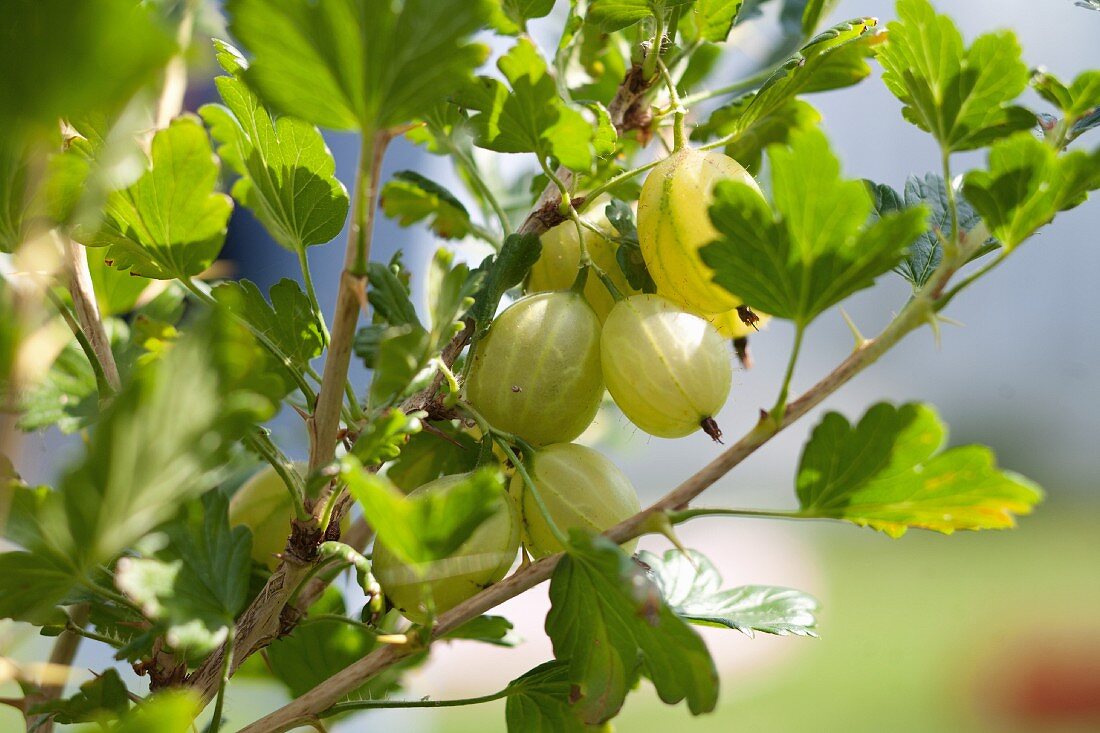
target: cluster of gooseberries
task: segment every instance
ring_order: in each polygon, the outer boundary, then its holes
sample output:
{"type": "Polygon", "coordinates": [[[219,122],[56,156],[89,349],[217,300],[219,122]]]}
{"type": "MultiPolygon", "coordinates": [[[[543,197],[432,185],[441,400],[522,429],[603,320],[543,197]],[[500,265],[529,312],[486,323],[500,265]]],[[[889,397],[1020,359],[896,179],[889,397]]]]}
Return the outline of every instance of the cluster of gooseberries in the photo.
{"type": "MultiPolygon", "coordinates": [[[[711,280],[712,274],[697,250],[717,237],[707,212],[717,181],[733,179],[757,189],[754,179],[736,162],[723,154],[682,148],[656,166],[643,184],[637,211],[638,240],[657,293],[643,293],[631,287],[616,260],[617,241],[605,212],[607,199],[592,201],[580,222],[568,220],[541,235],[542,251],[526,282],[526,295],[502,311],[473,349],[462,399],[481,426],[520,444],[523,464],[506,466],[512,474],[508,491],[500,494],[497,509],[452,556],[425,567],[410,567],[379,542],[373,552],[373,571],[389,601],[413,622],[426,622],[503,578],[511,568],[521,545],[535,558],[562,551],[562,538],[574,527],[601,532],[640,511],[638,496],[628,478],[608,459],[593,449],[572,442],[594,422],[606,389],[626,417],[641,430],[658,437],[679,438],[701,429],[717,439],[721,436],[714,417],[727,401],[733,375],[727,340],[743,338],[767,316],[747,315],[737,298],[711,280]]],[[[413,490],[412,495],[449,491],[464,480],[466,474],[444,476],[413,490]]]]}

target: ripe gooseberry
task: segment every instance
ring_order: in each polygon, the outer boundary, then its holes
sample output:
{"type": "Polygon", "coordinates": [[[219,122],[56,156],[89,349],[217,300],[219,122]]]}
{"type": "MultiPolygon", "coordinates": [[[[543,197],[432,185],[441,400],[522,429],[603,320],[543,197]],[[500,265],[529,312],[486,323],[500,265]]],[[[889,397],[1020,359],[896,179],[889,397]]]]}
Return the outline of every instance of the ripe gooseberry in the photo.
{"type": "MultiPolygon", "coordinates": [[[[527,289],[529,293],[568,289],[576,279],[580,263],[580,249],[577,227],[573,221],[567,220],[541,235],[542,251],[540,257],[532,267],[528,278],[527,289]]],[[[584,227],[584,243],[594,263],[607,274],[621,293],[628,295],[640,292],[631,288],[616,259],[617,244],[604,236],[584,227]]],[[[613,307],[614,300],[599,278],[590,273],[584,287],[584,296],[602,322],[613,307]]],[[[588,207],[581,218],[603,232],[612,233],[613,229],[605,213],[610,197],[601,195],[588,207]]]]}
{"type": "Polygon", "coordinates": [[[596,314],[580,294],[570,291],[556,291],[528,296],[519,300],[499,315],[476,348],[466,390],[467,399],[495,428],[515,434],[536,446],[570,441],[580,435],[594,419],[603,394],[603,382],[600,365],[600,324],[596,314]]]}
{"type": "MultiPolygon", "coordinates": [[[[567,535],[570,528],[583,528],[601,533],[640,511],[639,499],[631,482],[610,460],[595,450],[575,444],[563,443],[548,446],[536,452],[526,468],[555,525],[567,535]]],[[[534,557],[543,557],[565,549],[555,536],[535,497],[517,469],[511,480],[510,490],[521,508],[524,534],[524,544],[534,557]]],[[[636,540],[623,545],[626,552],[633,552],[636,540]]]]}
{"type": "MultiPolygon", "coordinates": [[[[513,563],[520,545],[521,531],[519,516],[512,497],[506,492],[500,492],[496,511],[480,524],[470,537],[449,557],[419,568],[406,564],[380,542],[376,542],[372,557],[372,571],[389,600],[409,619],[418,623],[425,623],[430,619],[424,602],[429,596],[437,614],[447,611],[505,576],[513,563]]],[[[467,479],[470,474],[456,474],[439,478],[414,490],[408,496],[415,496],[430,492],[446,492],[467,479]]]]}
{"type": "Polygon", "coordinates": [[[659,294],[694,313],[717,314],[733,309],[741,302],[723,287],[713,282],[713,270],[701,260],[699,249],[717,238],[719,234],[711,222],[708,209],[713,200],[713,188],[721,180],[738,180],[760,191],[753,177],[733,159],[717,151],[704,152],[685,147],[664,160],[650,172],[641,190],[637,220],[638,236],[643,257],[659,294]]]}
{"type": "Polygon", "coordinates": [[[702,427],[717,440],[720,435],[712,420],[726,402],[732,381],[732,365],[726,344],[715,328],[703,318],[684,311],[671,302],[657,295],[638,295],[619,301],[605,322],[601,340],[601,357],[607,387],[617,405],[632,422],[646,432],[659,437],[672,438],[685,436],[702,427]]]}

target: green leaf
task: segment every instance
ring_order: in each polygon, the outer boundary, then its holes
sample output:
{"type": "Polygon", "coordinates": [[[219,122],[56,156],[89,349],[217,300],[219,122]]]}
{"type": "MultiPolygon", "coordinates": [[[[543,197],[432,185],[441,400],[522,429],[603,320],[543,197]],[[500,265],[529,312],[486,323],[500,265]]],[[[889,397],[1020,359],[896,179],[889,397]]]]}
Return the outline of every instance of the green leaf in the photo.
{"type": "Polygon", "coordinates": [[[66,345],[39,383],[30,388],[20,396],[19,407],[21,414],[17,423],[20,429],[30,432],[56,425],[62,433],[71,433],[81,429],[93,421],[98,412],[99,398],[95,374],[84,351],[74,339],[66,345]]]}
{"type": "Polygon", "coordinates": [[[500,494],[505,490],[498,470],[485,469],[469,474],[467,479],[443,492],[429,492],[407,498],[387,480],[363,469],[356,460],[345,458],[341,473],[352,495],[362,507],[367,520],[377,531],[379,540],[404,561],[413,564],[427,563],[449,557],[481,524],[498,510],[500,494]]]}
{"type": "Polygon", "coordinates": [[[737,19],[743,0],[696,0],[691,9],[698,31],[699,38],[704,41],[715,43],[724,42],[728,37],[737,19]]]}
{"type": "Polygon", "coordinates": [[[589,724],[600,724],[616,716],[639,673],[649,677],[663,702],[671,705],[686,699],[692,715],[713,711],[717,699],[718,679],[714,664],[701,638],[663,602],[659,591],[636,563],[608,538],[572,530],[569,549],[554,571],[549,592],[552,605],[544,626],[553,643],[556,658],[568,664],[570,681],[577,687],[571,696],[580,719],[589,724]]]}
{"type": "Polygon", "coordinates": [[[15,249],[26,237],[28,227],[27,214],[31,208],[29,204],[30,188],[28,177],[29,169],[24,151],[14,144],[12,140],[0,140],[0,253],[12,253],[15,249]]]}
{"type": "Polygon", "coordinates": [[[480,0],[406,0],[402,3],[374,0],[229,0],[226,5],[230,21],[229,29],[255,57],[244,77],[273,108],[327,128],[376,131],[407,123],[463,85],[486,56],[486,48],[466,40],[487,21],[489,4],[480,0]]]}
{"type": "Polygon", "coordinates": [[[431,334],[436,350],[441,349],[465,326],[460,320],[474,303],[474,296],[484,281],[486,274],[480,271],[471,272],[465,263],[454,264],[454,254],[448,250],[440,249],[433,255],[428,276],[428,293],[432,327],[431,334]]]}
{"type": "Polygon", "coordinates": [[[476,465],[478,453],[477,442],[467,433],[445,423],[440,423],[435,426],[445,437],[432,432],[425,431],[412,435],[400,454],[386,469],[386,477],[405,493],[444,475],[463,473],[473,470],[476,465]]]}
{"type": "Polygon", "coordinates": [[[556,84],[537,48],[530,39],[522,38],[497,62],[512,90],[497,79],[483,76],[459,91],[455,99],[461,106],[479,112],[469,120],[478,146],[503,153],[535,153],[542,159],[553,157],[569,169],[588,171],[592,166],[595,158],[593,126],[580,111],[560,98],[556,84]]]}
{"type": "Polygon", "coordinates": [[[1023,477],[997,469],[992,451],[984,446],[963,446],[940,452],[946,438],[945,428],[932,408],[914,402],[899,407],[882,402],[871,408],[854,428],[839,413],[828,413],[817,426],[803,452],[796,485],[800,504],[799,516],[842,519],[898,537],[914,526],[949,534],[955,531],[1014,527],[1015,515],[1028,514],[1042,498],[1041,490],[1023,477]]]}
{"type": "Polygon", "coordinates": [[[266,372],[259,348],[243,328],[216,313],[171,346],[165,356],[136,370],[128,384],[117,394],[92,433],[83,459],[64,474],[60,484],[68,527],[64,550],[75,568],[90,568],[109,561],[154,528],[173,517],[181,505],[212,487],[225,467],[230,451],[242,432],[276,413],[271,390],[282,384],[266,372]]]}
{"type": "Polygon", "coordinates": [[[251,566],[251,533],[245,525],[230,528],[228,518],[228,498],[219,491],[211,491],[204,495],[201,508],[193,505],[187,515],[164,527],[170,543],[153,558],[123,557],[117,564],[115,581],[120,589],[141,606],[146,616],[165,625],[167,642],[173,647],[204,654],[224,642],[236,616],[246,603],[251,566]]]}
{"type": "Polygon", "coordinates": [[[368,299],[377,316],[393,326],[404,326],[411,325],[420,326],[420,322],[410,298],[410,290],[407,282],[400,277],[395,267],[371,261],[368,265],[368,280],[370,287],[368,299]]]}
{"type": "Polygon", "coordinates": [[[57,700],[34,706],[30,713],[48,715],[54,722],[66,725],[83,722],[99,722],[112,720],[126,713],[130,706],[127,688],[115,669],[109,667],[100,675],[81,685],[78,692],[69,698],[57,700]]]}
{"type": "Polygon", "coordinates": [[[55,606],[76,586],[77,577],[67,568],[58,565],[55,561],[42,555],[19,551],[0,554],[0,576],[5,580],[0,586],[0,619],[11,619],[39,625],[64,623],[66,616],[55,606]]]}
{"type": "MultiPolygon", "coordinates": [[[[888,186],[881,184],[872,184],[875,215],[879,216],[924,204],[929,212],[927,229],[910,247],[907,256],[894,270],[912,284],[914,292],[924,286],[942,260],[943,250],[940,237],[950,238],[952,225],[946,187],[942,176],[930,172],[922,179],[912,175],[907,181],[904,190],[904,198],[888,186]]],[[[966,235],[981,224],[981,218],[962,195],[961,190],[956,190],[956,203],[960,233],[966,235]]]]}
{"type": "Polygon", "coordinates": [[[382,190],[379,203],[386,216],[397,219],[401,226],[406,227],[416,222],[428,219],[428,224],[433,233],[444,239],[462,239],[470,233],[470,216],[463,204],[448,190],[431,180],[413,171],[398,171],[382,190]]]}
{"type": "Polygon", "coordinates": [[[1090,154],[1080,151],[1072,151],[1059,155],[1054,149],[1026,133],[1022,133],[995,143],[989,153],[988,170],[971,170],[964,178],[963,191],[975,209],[982,217],[991,234],[1010,250],[1020,245],[1038,229],[1051,221],[1057,213],[1075,207],[1084,201],[1090,191],[1100,188],[1100,149],[1090,154]]]}
{"type": "Polygon", "coordinates": [[[308,297],[302,291],[297,282],[284,277],[269,290],[270,305],[254,282],[247,280],[223,282],[212,289],[212,296],[228,311],[240,317],[265,336],[284,354],[289,357],[297,369],[305,370],[313,359],[320,355],[324,349],[325,338],[308,297]]]}
{"type": "Polygon", "coordinates": [[[404,446],[411,437],[421,432],[421,423],[418,417],[408,415],[400,410],[390,410],[382,415],[368,422],[359,435],[350,452],[365,466],[377,466],[394,459],[400,455],[404,446]]]}
{"type": "Polygon", "coordinates": [[[1031,84],[1043,98],[1061,110],[1069,124],[1074,124],[1100,106],[1100,70],[1088,70],[1078,75],[1068,87],[1055,76],[1044,70],[1038,70],[1032,75],[1031,84]]]}
{"type": "Polygon", "coordinates": [[[817,601],[808,595],[794,589],[765,586],[743,586],[721,591],[721,576],[710,560],[697,551],[672,549],[665,552],[663,557],[645,551],[638,553],[638,560],[649,568],[652,577],[668,605],[679,616],[699,625],[728,627],[752,637],[755,632],[783,635],[815,636],[817,601]]]}
{"type": "Polygon", "coordinates": [[[383,332],[373,363],[373,372],[370,393],[371,408],[382,409],[391,405],[423,386],[432,378],[435,369],[430,369],[430,362],[434,355],[430,334],[418,324],[390,328],[383,332]]]}
{"type": "Polygon", "coordinates": [[[500,33],[508,35],[516,35],[527,32],[526,24],[528,20],[545,17],[550,13],[556,0],[501,0],[500,4],[494,4],[489,21],[490,25],[500,33]]]}
{"type": "Polygon", "coordinates": [[[521,640],[513,633],[513,625],[505,617],[490,615],[482,615],[469,620],[457,628],[439,637],[446,640],[470,640],[505,647],[515,647],[521,640]]]}
{"type": "Polygon", "coordinates": [[[190,733],[193,722],[202,709],[199,698],[191,690],[173,691],[156,692],[131,709],[113,729],[111,733],[176,733],[190,733]]]}
{"type": "Polygon", "coordinates": [[[106,317],[125,314],[131,312],[150,283],[149,279],[138,276],[131,272],[121,272],[106,264],[102,251],[93,252],[85,250],[94,291],[101,316],[106,317]]]}
{"type": "Polygon", "coordinates": [[[79,238],[88,246],[108,246],[107,257],[117,269],[156,279],[185,279],[197,275],[210,266],[221,251],[233,202],[228,196],[215,192],[219,173],[218,160],[213,154],[205,131],[196,117],[186,115],[173,120],[168,128],[158,131],[152,142],[152,166],[133,186],[110,194],[102,228],[79,238]]]}
{"type": "Polygon", "coordinates": [[[580,721],[571,707],[572,684],[568,662],[554,660],[542,664],[509,683],[506,701],[506,720],[508,733],[582,733],[595,729],[580,721]]]}
{"type": "Polygon", "coordinates": [[[273,115],[243,80],[248,64],[235,48],[221,41],[215,41],[221,66],[231,75],[218,77],[215,81],[225,105],[207,105],[198,110],[218,144],[218,154],[240,177],[232,188],[233,198],[253,212],[280,245],[292,251],[328,242],[340,233],[348,212],[349,202],[347,190],[335,176],[335,162],[318,128],[295,117],[273,115]]]}
{"type": "Polygon", "coordinates": [[[78,117],[92,110],[100,110],[121,105],[144,85],[158,78],[163,64],[174,51],[172,40],[151,13],[129,0],[98,0],[88,3],[74,3],[70,0],[13,0],[4,6],[4,38],[0,45],[0,127],[8,135],[26,124],[57,128],[57,119],[78,117]]]}
{"type": "Polygon", "coordinates": [[[532,234],[512,234],[506,238],[498,255],[488,257],[478,269],[485,274],[483,283],[475,298],[475,302],[470,312],[477,324],[479,333],[485,333],[495,315],[501,299],[507,290],[521,283],[541,254],[542,247],[539,238],[532,234]]]}
{"type": "Polygon", "coordinates": [[[632,288],[648,293],[656,293],[656,287],[649,272],[641,252],[634,215],[630,205],[618,199],[612,199],[604,210],[609,222],[618,234],[618,246],[615,252],[617,263],[632,288]]]}
{"type": "Polygon", "coordinates": [[[885,35],[876,31],[878,21],[873,18],[862,18],[841,23],[823,32],[808,43],[774,72],[759,90],[739,98],[715,111],[705,124],[697,126],[692,133],[692,139],[702,140],[717,136],[753,134],[754,127],[765,125],[773,126],[792,117],[790,105],[797,95],[830,90],[853,85],[867,77],[871,70],[866,60],[883,40],[885,35]]]}
{"type": "Polygon", "coordinates": [[[1026,88],[1029,75],[1016,36],[1006,30],[979,36],[969,48],[965,48],[962,35],[949,16],[937,14],[928,0],[899,0],[897,4],[898,20],[888,24],[889,40],[878,50],[878,58],[884,69],[883,80],[889,90],[903,102],[906,119],[934,136],[944,150],[950,152],[976,149],[1006,135],[1036,126],[1035,115],[1025,109],[1011,104],[1026,88]]]}
{"type": "Polygon", "coordinates": [[[586,21],[599,25],[605,32],[617,31],[650,17],[661,15],[676,6],[689,4],[694,0],[593,0],[589,6],[586,21]]]}
{"type": "Polygon", "coordinates": [[[872,210],[871,196],[861,181],[841,179],[839,164],[822,132],[815,130],[792,135],[790,148],[774,145],[768,148],[772,175],[773,208],[756,190],[740,182],[720,182],[709,214],[721,237],[700,250],[704,261],[715,270],[714,280],[753,308],[806,326],[820,313],[855,292],[871,286],[875,278],[896,265],[911,242],[924,231],[927,212],[922,208],[908,209],[867,224],[872,210]]]}
{"type": "MultiPolygon", "coordinates": [[[[376,634],[388,632],[386,628],[373,630],[351,619],[315,618],[321,614],[343,616],[346,610],[340,593],[334,588],[330,588],[310,609],[310,616],[296,626],[290,635],[281,637],[265,649],[272,673],[284,685],[292,697],[299,697],[314,687],[362,658],[377,648],[376,634]]],[[[401,676],[409,667],[420,663],[424,655],[418,654],[387,669],[350,694],[351,699],[381,699],[397,689],[401,676]]]]}
{"type": "Polygon", "coordinates": [[[758,175],[762,165],[763,153],[767,146],[774,144],[788,144],[793,133],[815,129],[821,121],[821,115],[813,106],[800,99],[795,98],[788,101],[782,106],[757,119],[726,146],[725,153],[739,162],[753,175],[758,175]]]}

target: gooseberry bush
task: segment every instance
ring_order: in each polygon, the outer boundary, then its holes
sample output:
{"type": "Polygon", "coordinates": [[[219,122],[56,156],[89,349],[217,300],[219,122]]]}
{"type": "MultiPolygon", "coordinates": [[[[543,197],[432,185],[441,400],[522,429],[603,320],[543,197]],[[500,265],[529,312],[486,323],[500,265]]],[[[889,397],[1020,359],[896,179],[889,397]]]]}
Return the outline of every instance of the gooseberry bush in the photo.
{"type": "Polygon", "coordinates": [[[1027,67],[1011,31],[989,32],[969,41],[927,0],[898,0],[895,21],[829,19],[831,0],[229,0],[223,5],[190,0],[14,0],[6,5],[0,55],[0,482],[4,551],[0,556],[0,615],[53,639],[49,659],[0,665],[24,694],[6,697],[35,732],[84,721],[121,732],[210,730],[283,731],[369,708],[505,701],[508,731],[580,731],[610,722],[643,676],[664,702],[707,714],[719,699],[716,667],[693,624],[778,634],[815,635],[815,600],[794,589],[722,586],[717,569],[738,563],[681,547],[674,527],[699,516],[747,515],[844,521],[898,537],[913,528],[943,532],[1008,528],[1042,498],[1032,482],[999,468],[984,446],[944,448],[945,428],[929,405],[877,403],[860,416],[826,413],[813,429],[794,471],[797,509],[785,512],[698,506],[701,493],[917,329],[937,329],[955,296],[988,275],[1050,221],[1100,187],[1100,154],[1086,134],[1100,124],[1100,70],[1067,79],[1027,67]],[[901,190],[844,175],[813,107],[813,94],[863,83],[876,63],[898,104],[867,114],[900,114],[933,138],[942,154],[901,190]],[[510,623],[492,609],[547,580],[552,607],[544,623],[555,656],[500,689],[470,700],[402,700],[401,678],[446,640],[511,645],[510,623]],[[714,458],[644,509],[625,474],[597,449],[575,443],[600,412],[615,426],[672,439],[702,431],[714,438],[714,458]],[[790,391],[805,330],[851,295],[891,276],[908,280],[912,292],[878,336],[856,335],[851,355],[797,396],[790,391]],[[718,422],[736,367],[769,319],[794,324],[789,360],[777,395],[741,395],[760,417],[745,436],[723,435],[718,422]],[[283,279],[266,293],[217,264],[234,208],[246,208],[301,265],[301,280],[283,279]],[[28,484],[20,475],[19,435],[52,427],[81,436],[79,455],[57,468],[56,486],[28,484]],[[439,241],[423,269],[371,259],[372,233],[383,215],[439,241]],[[223,720],[226,688],[243,672],[283,684],[292,700],[255,721],[223,720]],[[414,170],[382,176],[387,147],[399,136],[452,164],[463,189],[454,193],[414,170]],[[71,680],[70,667],[79,645],[101,645],[148,680],[148,689],[128,689],[114,666],[71,680]],[[720,72],[723,53],[752,36],[777,39],[762,68],[739,79],[720,72]],[[301,416],[309,460],[294,463],[264,425],[285,407],[301,416]],[[340,182],[321,130],[358,132],[362,148],[353,180],[340,182]],[[346,256],[338,281],[314,284],[308,255],[347,229],[346,256]],[[187,111],[184,94],[206,55],[216,59],[216,101],[187,111]],[[643,534],[667,537],[668,552],[631,554],[643,534]],[[369,368],[369,383],[348,378],[352,358],[369,368]],[[316,292],[336,293],[335,312],[323,313],[316,292]],[[466,265],[473,239],[494,252],[466,265]],[[965,151],[982,151],[969,171],[954,168],[965,151]],[[501,184],[496,166],[523,173],[501,184]],[[413,303],[412,287],[426,289],[426,306],[413,303]]]}

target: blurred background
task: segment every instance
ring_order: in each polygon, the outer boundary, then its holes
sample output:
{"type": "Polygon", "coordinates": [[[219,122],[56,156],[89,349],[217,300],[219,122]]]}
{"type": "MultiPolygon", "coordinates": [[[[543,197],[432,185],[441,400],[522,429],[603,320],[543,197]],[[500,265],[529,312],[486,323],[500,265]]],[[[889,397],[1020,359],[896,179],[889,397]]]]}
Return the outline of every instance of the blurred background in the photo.
{"type": "MultiPolygon", "coordinates": [[[[878,400],[931,402],[951,428],[952,445],[980,442],[994,447],[1003,466],[1027,475],[1048,490],[1048,500],[1016,530],[946,537],[914,531],[897,541],[856,527],[755,519],[700,520],[681,527],[682,540],[713,559],[729,586],[751,583],[791,586],[820,599],[819,639],[741,635],[727,630],[703,629],[722,675],[722,695],[717,713],[699,718],[661,704],[644,681],[614,725],[620,731],[878,731],[1100,731],[1100,328],[1100,206],[1096,200],[1059,218],[989,278],[960,296],[946,313],[962,325],[945,327],[938,347],[929,330],[919,331],[824,404],[854,420],[878,400]]],[[[812,97],[849,177],[869,178],[901,189],[907,176],[938,169],[938,154],[930,138],[902,120],[899,104],[883,87],[875,74],[859,86],[812,97]]],[[[952,14],[968,38],[999,27],[1016,30],[1030,66],[1046,66],[1065,80],[1100,64],[1100,14],[1075,7],[1072,0],[940,0],[939,9],[952,14]]],[[[436,647],[429,663],[409,677],[403,698],[451,698],[487,694],[552,655],[541,626],[548,606],[544,585],[501,607],[525,642],[511,650],[460,642],[436,647]]],[[[610,413],[586,436],[630,475],[645,503],[666,492],[722,450],[701,434],[677,441],[651,438],[610,413]]],[[[801,446],[821,410],[784,433],[711,489],[705,502],[743,508],[794,508],[793,476],[801,446]]],[[[739,435],[754,424],[758,409],[774,401],[793,333],[786,324],[774,323],[752,342],[757,367],[736,372],[732,397],[719,420],[726,435],[739,435]]],[[[333,732],[372,729],[446,733],[504,731],[503,702],[469,708],[371,712],[333,724],[333,732]]],[[[224,256],[264,290],[281,277],[298,277],[295,256],[271,243],[255,219],[238,207],[224,256]]],[[[848,354],[853,340],[836,308],[813,324],[793,383],[795,393],[812,384],[848,354]]],[[[886,275],[877,287],[853,297],[843,305],[864,334],[876,334],[908,296],[908,284],[886,275]]],[[[735,32],[722,67],[707,83],[716,87],[742,77],[760,62],[773,43],[768,22],[735,32]]],[[[415,274],[438,245],[422,228],[403,230],[384,218],[377,225],[373,258],[385,261],[399,248],[415,274]]],[[[73,440],[52,433],[28,439],[20,465],[27,480],[48,482],[64,464],[73,440]]],[[[239,678],[230,688],[227,709],[234,729],[286,699],[275,687],[239,678]]],[[[446,160],[425,154],[402,140],[391,146],[385,173],[412,168],[458,191],[462,189],[446,160]]],[[[309,252],[323,307],[331,313],[343,253],[342,238],[309,252]]],[[[894,14],[889,0],[841,0],[831,21],[872,14],[886,23],[894,14]]],[[[273,425],[278,440],[296,456],[306,455],[301,420],[286,410],[273,425]]],[[[341,179],[350,182],[359,143],[353,135],[329,135],[341,179]]],[[[532,33],[545,51],[552,48],[563,2],[552,17],[532,24],[532,33]]],[[[198,75],[188,97],[189,109],[216,98],[207,73],[198,75]]],[[[86,645],[76,664],[101,670],[111,659],[86,645]]],[[[502,161],[508,180],[534,162],[515,155],[502,161]]],[[[49,645],[30,637],[18,656],[41,658],[49,645]]],[[[983,163],[981,154],[954,157],[956,174],[983,163]]],[[[459,256],[477,262],[485,250],[458,245],[459,256]]],[[[646,538],[641,548],[662,552],[669,546],[662,538],[646,538]]],[[[0,729],[19,725],[3,711],[0,729]]],[[[361,366],[352,379],[366,386],[361,366]]],[[[508,40],[488,38],[499,51],[508,40]]]]}

